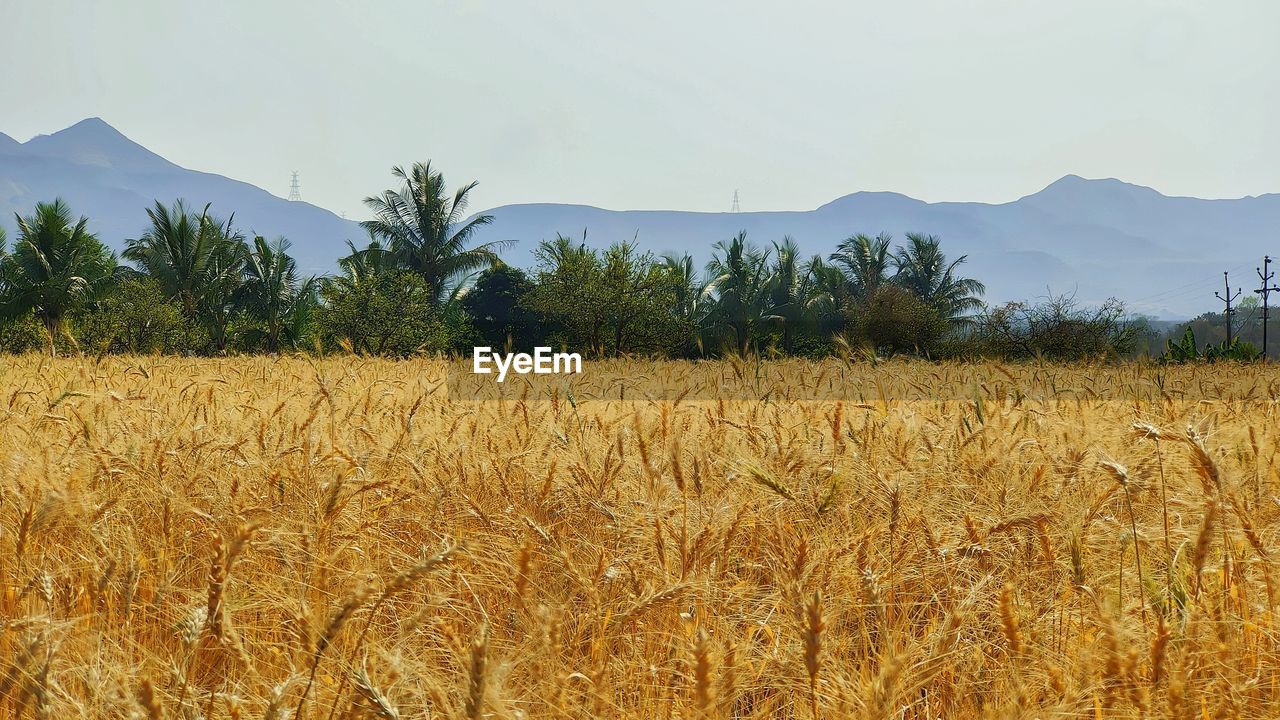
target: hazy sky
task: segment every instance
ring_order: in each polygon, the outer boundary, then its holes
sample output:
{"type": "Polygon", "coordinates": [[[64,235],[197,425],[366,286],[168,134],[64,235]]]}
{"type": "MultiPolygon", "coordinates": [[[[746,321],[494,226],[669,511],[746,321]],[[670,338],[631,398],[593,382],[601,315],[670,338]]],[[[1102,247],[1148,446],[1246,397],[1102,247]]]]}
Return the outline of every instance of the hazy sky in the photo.
{"type": "Polygon", "coordinates": [[[480,179],[473,209],[527,201],[579,202],[611,208],[727,210],[738,187],[743,210],[808,209],[857,190],[894,190],[929,200],[1012,200],[1064,174],[1122,178],[1175,194],[1228,197],[1280,191],[1280,3],[1270,0],[903,0],[865,2],[517,1],[505,2],[404,0],[280,2],[259,0],[95,2],[0,0],[0,131],[22,140],[95,115],[180,165],[233,176],[285,196],[291,169],[300,170],[305,200],[357,217],[363,197],[390,185],[389,167],[431,157],[453,184],[480,179]]]}

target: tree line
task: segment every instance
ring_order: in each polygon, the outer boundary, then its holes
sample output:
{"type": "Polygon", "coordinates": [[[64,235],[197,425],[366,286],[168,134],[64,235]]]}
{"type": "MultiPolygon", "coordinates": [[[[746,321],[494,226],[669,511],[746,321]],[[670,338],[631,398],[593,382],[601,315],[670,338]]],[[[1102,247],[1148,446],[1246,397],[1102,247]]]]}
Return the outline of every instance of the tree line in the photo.
{"type": "Polygon", "coordinates": [[[828,257],[805,257],[790,237],[760,245],[742,233],[716,243],[710,263],[699,269],[690,255],[654,255],[625,240],[595,248],[582,238],[562,236],[540,242],[532,269],[507,266],[497,255],[503,242],[475,243],[472,236],[493,217],[465,215],[474,182],[450,191],[441,173],[428,163],[392,169],[399,186],[364,200],[373,218],[361,224],[370,237],[362,247],[351,243],[332,276],[301,277],[286,238],[245,237],[228,218],[180,201],[147,209],[149,225],[116,256],[62,200],[38,204],[30,215],[17,217],[17,234],[10,250],[0,228],[0,352],[20,352],[42,347],[48,352],[221,354],[246,352],[337,351],[376,355],[465,352],[476,344],[518,349],[547,345],[595,356],[645,355],[690,358],[753,353],[803,356],[909,354],[930,357],[1042,357],[1073,359],[1127,354],[1144,331],[1115,300],[1098,307],[1081,307],[1069,295],[992,307],[983,303],[984,284],[961,273],[967,257],[949,259],[936,236],[910,233],[897,245],[889,234],[849,236],[828,257]]]}

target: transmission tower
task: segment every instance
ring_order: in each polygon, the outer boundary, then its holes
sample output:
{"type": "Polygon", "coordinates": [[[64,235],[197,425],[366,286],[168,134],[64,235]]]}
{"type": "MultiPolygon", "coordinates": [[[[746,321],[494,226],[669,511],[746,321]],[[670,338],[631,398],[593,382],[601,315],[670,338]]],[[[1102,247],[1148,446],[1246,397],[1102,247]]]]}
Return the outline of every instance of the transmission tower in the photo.
{"type": "Polygon", "coordinates": [[[1261,287],[1253,292],[1260,294],[1262,301],[1262,347],[1263,359],[1267,357],[1269,313],[1268,295],[1273,292],[1280,292],[1280,287],[1270,284],[1276,274],[1268,269],[1272,259],[1268,256],[1264,256],[1264,265],[1256,270],[1261,282],[1261,287]]]}
{"type": "Polygon", "coordinates": [[[1215,296],[1219,299],[1225,302],[1225,316],[1227,336],[1227,344],[1230,345],[1233,337],[1232,328],[1232,317],[1236,311],[1232,308],[1232,304],[1241,294],[1239,287],[1233,296],[1230,290],[1229,283],[1228,272],[1224,272],[1224,288],[1226,295],[1215,292],[1215,296]]]}
{"type": "Polygon", "coordinates": [[[302,197],[300,191],[299,175],[298,171],[292,171],[292,178],[288,200],[293,201],[301,201],[302,197]]]}
{"type": "Polygon", "coordinates": [[[732,213],[736,213],[740,212],[739,191],[736,189],[734,190],[732,203],[731,210],[732,213]]]}

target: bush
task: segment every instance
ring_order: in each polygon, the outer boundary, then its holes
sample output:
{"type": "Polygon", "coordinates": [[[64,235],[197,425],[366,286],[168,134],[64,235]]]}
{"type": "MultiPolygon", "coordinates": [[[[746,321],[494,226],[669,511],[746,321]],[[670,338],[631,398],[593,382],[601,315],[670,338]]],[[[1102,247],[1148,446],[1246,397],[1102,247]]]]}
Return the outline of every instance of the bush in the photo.
{"type": "Polygon", "coordinates": [[[47,343],[45,330],[29,311],[15,320],[6,322],[0,320],[0,354],[18,354],[36,350],[44,350],[47,343]]]}
{"type": "Polygon", "coordinates": [[[1205,362],[1228,361],[1253,361],[1261,358],[1262,354],[1255,346],[1235,336],[1229,343],[1225,339],[1216,345],[1207,342],[1202,353],[1198,348],[1193,329],[1188,325],[1181,340],[1175,343],[1172,339],[1167,341],[1166,352],[1160,361],[1167,363],[1183,363],[1201,361],[1205,362]]]}
{"type": "Polygon", "coordinates": [[[940,340],[948,329],[948,324],[933,307],[902,287],[887,285],[877,289],[850,324],[855,336],[878,351],[931,355],[936,349],[940,340]]]}
{"type": "Polygon", "coordinates": [[[968,335],[951,346],[950,353],[960,355],[1011,358],[1044,358],[1056,360],[1075,360],[1124,356],[1132,351],[1139,327],[1127,320],[1123,305],[1117,299],[1110,299],[1096,308],[1079,307],[1072,295],[1053,296],[1036,304],[1014,302],[989,309],[976,319],[968,335]]]}
{"type": "Polygon", "coordinates": [[[317,313],[317,322],[323,342],[330,347],[341,347],[362,354],[404,356],[423,350],[446,350],[451,348],[458,329],[455,324],[452,334],[431,305],[429,288],[417,274],[406,272],[383,272],[357,282],[339,281],[327,284],[320,293],[324,303],[317,313]]]}
{"type": "Polygon", "coordinates": [[[109,352],[191,354],[208,344],[208,339],[203,330],[187,322],[183,317],[181,308],[175,301],[167,299],[157,281],[143,277],[124,279],[107,297],[89,304],[73,318],[73,332],[83,352],[93,354],[109,352]]]}
{"type": "Polygon", "coordinates": [[[542,343],[545,332],[538,314],[526,308],[527,297],[534,287],[526,273],[519,269],[501,263],[482,272],[475,283],[461,299],[461,309],[469,316],[476,342],[496,348],[510,347],[525,351],[542,343]]]}

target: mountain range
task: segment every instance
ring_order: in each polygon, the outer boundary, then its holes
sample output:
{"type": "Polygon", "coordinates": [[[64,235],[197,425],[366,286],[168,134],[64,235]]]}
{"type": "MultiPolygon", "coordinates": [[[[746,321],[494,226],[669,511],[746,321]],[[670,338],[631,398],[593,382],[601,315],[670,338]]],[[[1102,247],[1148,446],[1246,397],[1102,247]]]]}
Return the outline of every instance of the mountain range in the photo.
{"type": "Polygon", "coordinates": [[[49,135],[39,135],[22,144],[0,133],[0,224],[9,231],[11,242],[15,228],[14,213],[29,214],[36,202],[62,197],[76,214],[90,217],[90,229],[115,250],[123,248],[125,239],[137,237],[149,225],[145,210],[159,200],[167,204],[181,197],[197,212],[210,202],[212,214],[224,220],[234,213],[235,225],[248,235],[283,236],[291,240],[300,270],[307,274],[333,271],[335,259],[345,253],[345,240],[359,241],[367,235],[358,225],[327,210],[304,202],[285,200],[251,184],[221,176],[180,167],[136,143],[99,118],[91,118],[49,135]]]}
{"type": "MultiPolygon", "coordinates": [[[[856,192],[809,211],[757,212],[612,211],[583,205],[537,203],[508,205],[487,210],[496,220],[476,235],[476,241],[509,240],[501,255],[512,265],[531,266],[538,241],[562,234],[582,238],[595,247],[633,237],[642,248],[656,252],[689,252],[700,264],[710,258],[713,244],[744,230],[753,241],[765,246],[790,234],[807,254],[827,255],[850,234],[923,232],[940,236],[948,256],[968,255],[962,271],[987,283],[987,301],[998,302],[1072,292],[1081,303],[1096,303],[1114,295],[1135,311],[1166,319],[1190,317],[1218,305],[1212,293],[1223,288],[1223,270],[1231,270],[1231,288],[1256,286],[1254,271],[1265,252],[1280,254],[1280,195],[1272,194],[1233,199],[1205,199],[1166,196],[1155,190],[1114,179],[1086,179],[1069,174],[1037,192],[1007,203],[925,202],[892,192],[856,192]]],[[[21,143],[0,133],[0,223],[13,232],[14,212],[27,213],[37,201],[63,197],[76,212],[90,216],[92,229],[117,250],[147,226],[146,207],[185,197],[194,208],[212,202],[215,214],[235,212],[236,224],[248,233],[288,237],[304,272],[331,272],[348,239],[360,243],[365,235],[357,224],[306,202],[285,200],[250,184],[178,166],[134,142],[97,117],[63,130],[21,143]]]]}

